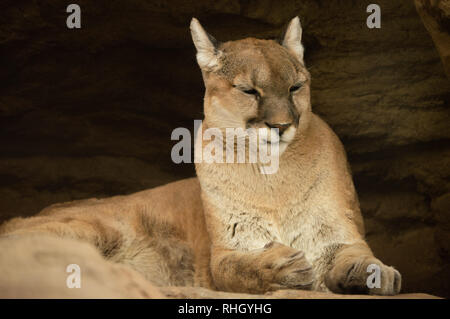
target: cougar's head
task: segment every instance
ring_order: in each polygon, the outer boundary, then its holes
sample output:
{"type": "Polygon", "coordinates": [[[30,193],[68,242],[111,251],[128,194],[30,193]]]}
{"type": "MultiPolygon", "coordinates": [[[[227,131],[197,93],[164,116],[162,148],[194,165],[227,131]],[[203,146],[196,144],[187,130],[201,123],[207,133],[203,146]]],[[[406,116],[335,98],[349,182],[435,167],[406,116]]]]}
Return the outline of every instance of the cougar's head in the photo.
{"type": "Polygon", "coordinates": [[[193,41],[197,50],[197,61],[201,69],[206,89],[204,104],[205,122],[207,126],[221,129],[232,128],[244,128],[267,129],[267,142],[288,145],[296,136],[298,131],[307,126],[308,119],[310,115],[310,76],[304,65],[303,58],[303,47],[301,43],[302,31],[299,18],[295,17],[289,24],[282,41],[264,40],[250,38],[222,43],[217,41],[203,29],[198,20],[193,17],[190,27],[193,41]]]}

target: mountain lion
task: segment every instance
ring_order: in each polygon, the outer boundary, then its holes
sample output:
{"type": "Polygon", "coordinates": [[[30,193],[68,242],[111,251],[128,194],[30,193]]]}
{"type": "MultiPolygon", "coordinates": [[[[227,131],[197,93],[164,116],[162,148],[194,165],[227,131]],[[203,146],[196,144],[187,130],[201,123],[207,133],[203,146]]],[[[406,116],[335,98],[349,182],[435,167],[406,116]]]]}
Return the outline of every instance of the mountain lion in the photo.
{"type": "MultiPolygon", "coordinates": [[[[141,273],[149,280],[157,285],[201,286],[225,291],[259,293],[280,289],[310,289],[343,293],[362,293],[392,295],[400,292],[401,274],[374,257],[364,238],[364,228],[358,201],[342,144],[327,124],[311,111],[310,96],[310,75],[303,62],[302,30],[298,16],[289,23],[282,41],[247,39],[220,43],[207,33],[195,18],[191,22],[191,32],[206,89],[204,101],[204,120],[202,130],[234,128],[267,130],[270,137],[265,143],[279,145],[279,168],[274,174],[261,174],[261,163],[196,163],[197,178],[188,179],[134,194],[103,199],[92,199],[53,205],[31,218],[16,218],[4,224],[0,230],[1,236],[22,236],[47,234],[78,239],[95,245],[106,259],[127,265],[141,273]],[[379,270],[380,284],[370,288],[367,282],[371,267],[379,270]]],[[[198,141],[203,134],[197,134],[198,141]]]]}

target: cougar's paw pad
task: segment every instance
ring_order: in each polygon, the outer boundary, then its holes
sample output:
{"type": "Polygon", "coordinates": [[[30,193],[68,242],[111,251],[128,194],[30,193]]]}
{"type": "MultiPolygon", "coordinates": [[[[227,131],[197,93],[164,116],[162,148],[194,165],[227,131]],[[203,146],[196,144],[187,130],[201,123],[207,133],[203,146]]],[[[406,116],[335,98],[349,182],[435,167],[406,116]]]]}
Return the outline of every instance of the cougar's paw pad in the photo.
{"type": "Polygon", "coordinates": [[[265,267],[266,277],[270,282],[270,286],[271,290],[282,289],[311,289],[314,282],[314,275],[313,270],[310,264],[306,259],[305,255],[302,251],[298,251],[290,247],[275,242],[271,242],[265,246],[266,252],[266,260],[265,267]]]}

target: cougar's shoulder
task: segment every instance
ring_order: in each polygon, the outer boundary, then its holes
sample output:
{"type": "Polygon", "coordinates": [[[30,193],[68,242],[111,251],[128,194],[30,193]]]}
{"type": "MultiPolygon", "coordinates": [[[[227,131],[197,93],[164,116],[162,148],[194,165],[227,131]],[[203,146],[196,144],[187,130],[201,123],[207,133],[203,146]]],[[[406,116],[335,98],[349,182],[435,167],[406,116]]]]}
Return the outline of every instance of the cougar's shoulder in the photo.
{"type": "Polygon", "coordinates": [[[358,232],[363,236],[365,232],[363,220],[360,209],[359,200],[354,185],[352,177],[352,172],[347,158],[347,154],[341,141],[330,125],[318,115],[314,114],[311,121],[311,128],[314,132],[312,135],[315,147],[320,150],[319,155],[321,159],[317,174],[321,171],[325,171],[333,177],[328,180],[333,185],[329,188],[338,190],[339,195],[338,199],[346,209],[341,210],[346,213],[340,217],[344,219],[348,220],[357,227],[358,232]]]}

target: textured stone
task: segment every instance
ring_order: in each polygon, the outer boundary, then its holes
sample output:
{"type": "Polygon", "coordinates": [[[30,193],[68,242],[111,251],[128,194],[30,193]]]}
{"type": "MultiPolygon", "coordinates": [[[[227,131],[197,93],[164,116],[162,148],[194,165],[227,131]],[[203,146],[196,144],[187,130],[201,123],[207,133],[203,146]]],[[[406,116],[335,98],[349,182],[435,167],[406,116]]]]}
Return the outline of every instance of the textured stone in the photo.
{"type": "MultiPolygon", "coordinates": [[[[321,299],[348,298],[381,298],[374,296],[350,296],[306,291],[284,290],[268,293],[264,295],[255,295],[219,292],[197,287],[157,287],[151,284],[143,277],[132,269],[125,266],[105,261],[95,248],[89,244],[76,241],[42,236],[20,237],[12,236],[0,239],[0,249],[2,256],[0,260],[0,298],[145,298],[240,298],[244,299],[259,298],[321,299]],[[66,272],[67,266],[74,263],[78,264],[80,271],[80,288],[68,288],[66,281],[71,272],[66,272]]],[[[419,299],[437,298],[426,294],[403,294],[391,298],[419,299]]]]}
{"type": "Polygon", "coordinates": [[[419,13],[424,24],[431,36],[437,48],[440,55],[447,75],[450,77],[450,0],[415,0],[416,6],[419,13]]]}
{"type": "Polygon", "coordinates": [[[105,261],[96,249],[89,244],[76,241],[42,236],[20,237],[12,236],[0,239],[0,248],[2,256],[0,260],[0,269],[2,273],[0,280],[0,298],[147,298],[162,298],[165,297],[140,274],[125,266],[105,261]],[[67,279],[73,273],[65,271],[70,264],[76,264],[80,270],[80,288],[68,288],[67,279]]]}

